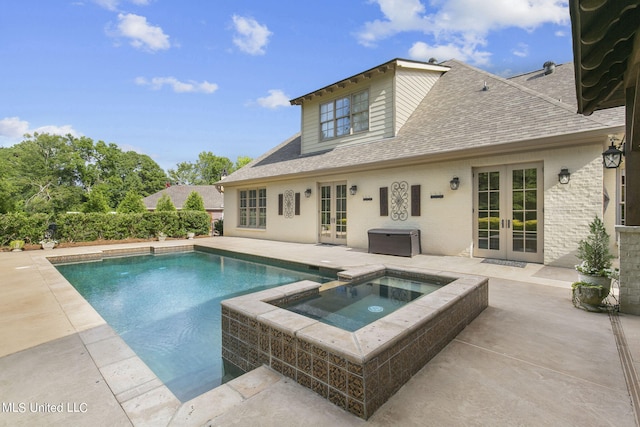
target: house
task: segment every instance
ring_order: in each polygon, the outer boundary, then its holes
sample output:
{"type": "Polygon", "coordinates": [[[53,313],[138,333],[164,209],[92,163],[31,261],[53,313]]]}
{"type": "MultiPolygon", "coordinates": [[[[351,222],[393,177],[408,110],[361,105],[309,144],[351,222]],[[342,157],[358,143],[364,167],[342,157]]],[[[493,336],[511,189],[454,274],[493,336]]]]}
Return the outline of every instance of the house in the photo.
{"type": "Polygon", "coordinates": [[[419,230],[422,254],[470,256],[539,263],[556,266],[573,266],[578,242],[588,231],[588,224],[597,215],[603,218],[612,233],[619,218],[621,170],[604,170],[602,154],[612,139],[621,139],[624,132],[624,107],[600,111],[588,116],[577,114],[573,64],[545,63],[544,69],[507,79],[475,68],[455,59],[438,64],[395,59],[289,101],[301,107],[301,131],[225,179],[225,235],[310,243],[340,244],[367,250],[371,229],[419,230]]]}
{"type": "Polygon", "coordinates": [[[223,218],[224,214],[224,202],[223,195],[218,191],[214,185],[177,185],[175,186],[169,186],[158,192],[143,198],[143,202],[146,208],[151,211],[155,210],[158,201],[164,194],[168,195],[172,202],[178,210],[182,209],[185,202],[191,192],[196,191],[203,199],[205,209],[210,216],[212,222],[223,218]]]}
{"type": "Polygon", "coordinates": [[[574,60],[576,66],[575,88],[578,100],[578,112],[587,115],[626,107],[626,139],[621,148],[624,152],[625,184],[624,224],[616,227],[620,242],[619,254],[620,262],[620,312],[640,315],[640,223],[640,30],[640,3],[636,0],[606,0],[594,3],[583,0],[570,0],[569,5],[571,17],[574,60]]]}

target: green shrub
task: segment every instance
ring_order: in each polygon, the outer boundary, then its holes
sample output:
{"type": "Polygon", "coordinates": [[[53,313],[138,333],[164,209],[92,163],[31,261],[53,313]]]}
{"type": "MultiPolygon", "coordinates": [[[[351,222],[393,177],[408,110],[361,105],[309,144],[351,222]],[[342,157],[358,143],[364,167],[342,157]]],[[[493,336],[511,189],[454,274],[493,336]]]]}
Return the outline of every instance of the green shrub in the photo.
{"type": "Polygon", "coordinates": [[[44,236],[51,218],[50,214],[39,213],[30,215],[25,213],[8,213],[0,216],[0,246],[7,246],[13,240],[23,240],[28,243],[35,243],[40,241],[44,236]]]}
{"type": "MultiPolygon", "coordinates": [[[[99,239],[114,240],[121,240],[129,238],[149,238],[162,232],[171,237],[184,237],[188,231],[201,235],[208,235],[210,231],[210,217],[206,212],[198,211],[159,211],[153,212],[119,214],[109,213],[73,213],[59,214],[55,220],[57,227],[55,239],[61,242],[73,242],[94,241],[99,239]]],[[[37,214],[29,215],[22,213],[0,214],[0,245],[7,246],[12,240],[24,240],[29,243],[39,242],[45,236],[45,232],[51,222],[51,217],[46,214],[37,214]]]]}

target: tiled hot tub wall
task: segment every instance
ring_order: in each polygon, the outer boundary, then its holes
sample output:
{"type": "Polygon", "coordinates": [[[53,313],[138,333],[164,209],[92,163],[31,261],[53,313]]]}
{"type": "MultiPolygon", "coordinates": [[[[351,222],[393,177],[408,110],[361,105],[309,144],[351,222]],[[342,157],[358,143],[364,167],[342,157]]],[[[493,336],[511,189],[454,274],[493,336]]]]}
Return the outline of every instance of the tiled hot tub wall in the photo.
{"type": "MultiPolygon", "coordinates": [[[[222,330],[223,358],[246,372],[264,364],[289,377],[339,406],[366,420],[403,385],[443,348],[488,305],[488,279],[476,276],[458,276],[453,282],[354,332],[349,332],[279,308],[273,303],[285,303],[317,292],[321,284],[305,281],[227,300],[222,302],[222,330]]],[[[412,269],[406,273],[414,277],[422,275],[453,278],[448,274],[412,269]]]]}

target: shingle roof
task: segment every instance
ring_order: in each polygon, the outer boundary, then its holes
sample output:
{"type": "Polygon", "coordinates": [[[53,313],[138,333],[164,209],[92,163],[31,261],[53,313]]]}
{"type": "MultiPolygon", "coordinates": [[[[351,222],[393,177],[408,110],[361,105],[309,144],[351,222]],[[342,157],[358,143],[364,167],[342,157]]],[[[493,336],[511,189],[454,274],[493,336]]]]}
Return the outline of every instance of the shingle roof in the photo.
{"type": "Polygon", "coordinates": [[[203,198],[205,209],[209,211],[223,208],[223,197],[213,185],[176,185],[164,189],[147,197],[143,198],[143,202],[148,209],[155,209],[158,201],[165,193],[169,196],[176,208],[181,209],[190,193],[194,191],[198,192],[203,198]]]}
{"type": "Polygon", "coordinates": [[[502,147],[508,144],[525,144],[529,141],[624,125],[624,107],[586,117],[576,113],[575,91],[572,97],[566,86],[573,86],[573,74],[562,71],[538,80],[526,75],[511,79],[505,79],[454,60],[442,64],[452,69],[442,75],[395,137],[366,143],[366,149],[360,144],[339,146],[329,151],[305,156],[300,155],[300,134],[295,135],[226,178],[226,184],[244,181],[342,170],[355,167],[372,167],[441,158],[445,155],[470,153],[477,149],[502,147]],[[489,90],[482,90],[485,82],[489,90]]]}

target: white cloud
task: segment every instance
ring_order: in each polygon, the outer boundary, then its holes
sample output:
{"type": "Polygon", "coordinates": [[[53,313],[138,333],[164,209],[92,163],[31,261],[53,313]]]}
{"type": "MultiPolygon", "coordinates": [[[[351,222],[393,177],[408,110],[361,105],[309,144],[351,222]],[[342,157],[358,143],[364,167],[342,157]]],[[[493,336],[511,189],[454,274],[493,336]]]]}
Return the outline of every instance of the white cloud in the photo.
{"type": "MultiPolygon", "coordinates": [[[[105,9],[113,11],[117,11],[118,7],[122,0],[94,0],[94,2],[105,9]]],[[[129,0],[129,2],[139,6],[145,6],[149,4],[151,0],[129,0]]]]}
{"type": "Polygon", "coordinates": [[[415,42],[409,50],[409,58],[425,62],[434,57],[439,62],[445,61],[451,59],[457,59],[466,62],[472,62],[478,65],[484,65],[488,64],[491,56],[490,52],[478,50],[476,46],[460,45],[452,43],[436,45],[432,45],[422,42],[415,42]]]}
{"type": "Polygon", "coordinates": [[[529,47],[527,44],[523,43],[518,43],[518,47],[512,50],[513,55],[520,57],[527,57],[529,54],[529,47]]]}
{"type": "Polygon", "coordinates": [[[253,55],[263,55],[265,52],[265,48],[269,41],[269,37],[273,34],[268,29],[266,25],[259,24],[255,19],[235,15],[232,17],[236,34],[233,39],[234,44],[244,52],[253,55]]]}
{"type": "MultiPolygon", "coordinates": [[[[520,28],[530,32],[544,23],[552,23],[560,25],[569,25],[568,0],[432,0],[428,2],[428,8],[419,0],[369,0],[378,5],[383,15],[383,19],[366,22],[356,36],[360,44],[373,47],[379,41],[401,32],[420,32],[433,39],[435,43],[431,45],[421,42],[433,51],[442,48],[446,51],[454,51],[456,47],[463,54],[478,64],[477,60],[487,60],[489,53],[478,50],[487,44],[487,37],[490,32],[506,28],[520,28]]],[[[411,48],[415,51],[424,46],[416,44],[411,48]]]]}
{"type": "Polygon", "coordinates": [[[171,45],[169,40],[169,36],[164,33],[161,27],[152,25],[148,23],[145,17],[139,15],[119,13],[117,28],[111,35],[122,37],[130,38],[130,44],[136,48],[151,51],[155,51],[168,49],[171,45]]]}
{"type": "Polygon", "coordinates": [[[29,124],[27,121],[21,120],[17,117],[8,117],[0,120],[0,136],[12,139],[21,138],[24,134],[29,133],[29,124]]]}
{"type": "Polygon", "coordinates": [[[69,134],[77,137],[82,135],[70,125],[64,125],[60,126],[54,125],[47,125],[31,129],[28,121],[22,120],[18,117],[7,117],[0,120],[0,140],[4,139],[12,143],[16,143],[23,138],[24,134],[46,133],[65,136],[69,134]]]}
{"type": "Polygon", "coordinates": [[[271,109],[275,109],[279,107],[285,107],[290,106],[289,100],[290,98],[282,91],[277,89],[273,89],[268,91],[269,95],[265,97],[258,98],[256,102],[262,107],[271,109]]]}
{"type": "Polygon", "coordinates": [[[158,90],[165,86],[169,86],[177,93],[204,93],[209,94],[214,92],[218,89],[218,85],[214,83],[210,83],[207,81],[199,82],[191,81],[184,82],[180,81],[174,77],[155,77],[149,80],[143,77],[138,77],[134,80],[136,84],[142,86],[149,86],[154,90],[158,90]]]}

